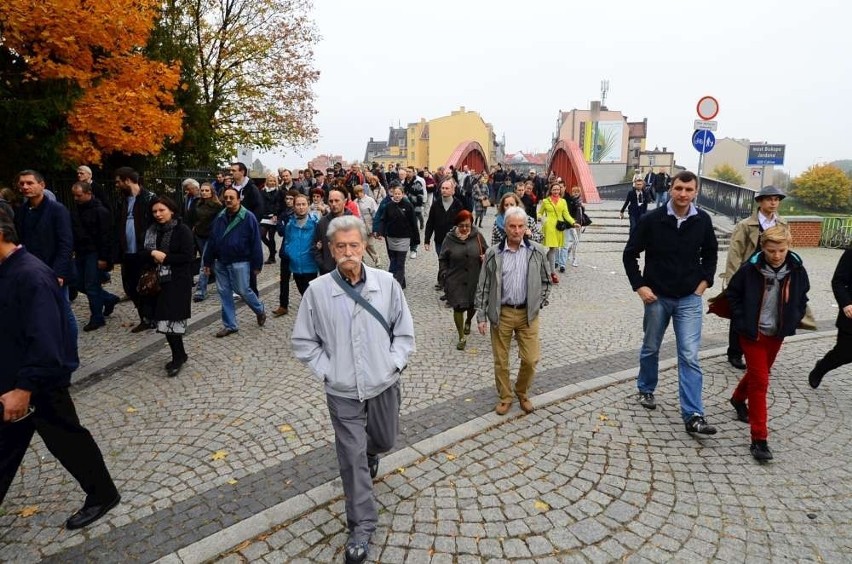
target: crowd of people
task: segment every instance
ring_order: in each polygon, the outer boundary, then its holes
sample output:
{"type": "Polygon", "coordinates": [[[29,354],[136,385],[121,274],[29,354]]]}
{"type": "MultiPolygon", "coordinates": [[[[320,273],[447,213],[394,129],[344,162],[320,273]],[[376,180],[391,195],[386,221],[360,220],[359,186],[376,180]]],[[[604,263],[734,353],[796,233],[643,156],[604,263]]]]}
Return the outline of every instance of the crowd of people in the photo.
{"type": "MultiPolygon", "coordinates": [[[[363,562],[377,519],[370,478],[377,475],[380,454],[392,448],[399,426],[400,378],[414,349],[414,326],[406,300],[406,262],[417,259],[420,245],[437,254],[438,272],[435,287],[452,314],[459,350],[464,350],[475,320],[478,333],[490,333],[499,416],[509,413],[515,397],[524,413],[535,411],[529,396],[540,355],[539,315],[568,265],[577,266],[580,232],[590,222],[580,188],[534,173],[523,179],[498,165],[489,172],[441,167],[434,172],[407,167],[334,167],[324,171],[282,169],[254,182],[243,163],[235,162],[212,181],[185,179],[177,198],[146,191],[136,170],[121,166],[112,179],[121,198],[112,208],[87,167],[79,167],[70,209],[58,203],[38,171],[22,170],[14,182],[23,201],[9,194],[0,200],[0,296],[12,314],[0,321],[4,358],[12,358],[0,381],[3,421],[29,422],[0,427],[0,503],[35,430],[50,444],[66,439],[90,455],[83,466],[73,460],[73,449],[51,449],[87,491],[87,504],[66,523],[74,529],[99,519],[120,500],[96,445],[77,419],[66,387],[77,361],[78,324],[70,304],[77,292],[88,300],[89,318],[81,327],[85,333],[101,329],[122,298],[107,290],[113,265],[120,265],[123,290],[140,319],[130,332],[156,331],[164,336],[172,353],[165,374],[176,377],[189,359],[183,340],[189,328],[192,303],[207,300],[210,284],[216,284],[223,324],[214,336],[221,339],[238,331],[235,299],[241,299],[264,327],[268,310],[258,293],[257,276],[265,265],[279,264],[278,307],[270,312],[278,318],[290,312],[290,278],[301,296],[292,334],[293,352],[324,384],[334,430],[350,528],[347,562],[363,562]],[[521,364],[513,387],[509,373],[509,349],[514,336],[521,364]],[[490,236],[480,230],[491,207],[496,209],[490,236]],[[379,244],[385,244],[388,271],[379,269],[379,244]],[[34,300],[36,290],[50,299],[34,300]]],[[[673,322],[678,352],[679,400],[686,431],[704,436],[717,433],[705,418],[702,400],[703,377],[698,356],[702,325],[703,293],[714,284],[718,247],[710,216],[694,204],[699,185],[694,173],[682,172],[668,180],[664,198],[648,195],[644,178],[636,178],[625,202],[632,223],[623,258],[627,279],[645,306],[638,378],[638,403],[655,410],[659,351],[666,328],[673,322]]],[[[757,460],[768,461],[766,396],[770,370],[784,338],[808,323],[808,277],[801,258],[790,250],[790,233],[777,210],[784,193],[769,186],[756,195],[758,211],[736,227],[725,275],[731,322],[729,361],[746,372],[729,399],[739,419],[751,423],[751,453],[757,460]]],[[[832,283],[840,305],[838,346],[816,365],[809,379],[817,388],[827,372],[849,361],[852,261],[847,250],[832,283]]]]}

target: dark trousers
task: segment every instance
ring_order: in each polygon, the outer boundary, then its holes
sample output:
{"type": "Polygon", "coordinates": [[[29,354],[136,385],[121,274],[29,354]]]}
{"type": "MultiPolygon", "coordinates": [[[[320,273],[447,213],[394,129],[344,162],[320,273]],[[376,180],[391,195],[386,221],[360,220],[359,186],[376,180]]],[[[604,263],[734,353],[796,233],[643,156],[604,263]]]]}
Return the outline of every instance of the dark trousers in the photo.
{"type": "Polygon", "coordinates": [[[335,433],[335,445],[345,497],[345,508],[350,540],[355,542],[368,541],[376,529],[378,516],[368,464],[367,455],[377,455],[388,451],[393,447],[399,432],[399,411],[401,404],[401,385],[397,382],[375,397],[363,401],[326,395],[331,420],[335,433]]]}
{"type": "Polygon", "coordinates": [[[267,248],[269,252],[269,256],[268,259],[272,260],[275,258],[276,250],[275,233],[276,235],[276,227],[272,225],[261,225],[261,238],[262,242],[267,248]]]}
{"type": "Polygon", "coordinates": [[[122,263],[122,285],[125,293],[131,300],[134,304],[139,314],[140,320],[144,320],[142,310],[143,304],[140,296],[137,290],[138,283],[141,276],[143,260],[139,254],[125,254],[122,263]]]}
{"type": "Polygon", "coordinates": [[[106,321],[103,314],[104,306],[108,303],[115,303],[119,302],[119,297],[107,292],[101,284],[101,271],[97,268],[98,257],[96,252],[82,254],[78,254],[76,258],[76,266],[78,274],[78,288],[87,296],[90,310],[90,321],[101,324],[106,321]]]}
{"type": "Polygon", "coordinates": [[[308,287],[311,280],[315,279],[319,275],[316,273],[311,273],[303,274],[293,273],[293,277],[296,284],[297,289],[300,295],[304,295],[304,294],[308,287]]]}
{"type": "Polygon", "coordinates": [[[289,307],[289,284],[291,273],[289,269],[289,260],[286,256],[281,258],[280,262],[279,295],[279,305],[282,307],[289,307]]]}
{"type": "Polygon", "coordinates": [[[740,344],[739,335],[736,331],[731,320],[729,327],[729,345],[727,351],[727,356],[730,358],[742,358],[743,354],[743,350],[740,344]]]}
{"type": "Polygon", "coordinates": [[[260,294],[257,285],[257,274],[254,270],[250,270],[249,279],[249,286],[258,298],[260,298],[260,294]]]}
{"type": "Polygon", "coordinates": [[[39,433],[48,449],[78,482],[87,495],[86,505],[99,505],[113,500],[117,494],[117,490],[106,467],[101,451],[88,430],[81,426],[67,386],[34,393],[31,398],[31,405],[36,409],[32,415],[16,423],[0,424],[0,503],[1,505],[35,432],[39,433]]]}
{"type": "Polygon", "coordinates": [[[839,331],[837,335],[835,347],[827,352],[825,356],[816,363],[815,370],[822,376],[839,367],[847,364],[852,363],[852,334],[845,333],[839,331]]]}
{"type": "Polygon", "coordinates": [[[388,247],[389,265],[388,270],[392,273],[394,277],[399,283],[404,290],[406,288],[405,275],[405,264],[407,256],[407,251],[391,251],[388,247]]]}

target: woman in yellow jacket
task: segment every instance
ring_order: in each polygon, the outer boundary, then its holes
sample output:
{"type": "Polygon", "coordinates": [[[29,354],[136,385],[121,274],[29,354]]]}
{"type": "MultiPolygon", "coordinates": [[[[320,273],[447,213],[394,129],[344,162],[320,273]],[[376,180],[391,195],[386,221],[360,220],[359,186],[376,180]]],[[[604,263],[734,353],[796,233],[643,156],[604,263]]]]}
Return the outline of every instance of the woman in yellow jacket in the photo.
{"type": "Polygon", "coordinates": [[[548,248],[547,257],[550,267],[552,283],[559,284],[559,279],[555,271],[555,260],[558,250],[564,245],[564,229],[579,227],[570,215],[566,201],[562,196],[565,186],[560,180],[550,186],[549,196],[541,201],[538,210],[538,218],[542,221],[543,245],[548,248]]]}

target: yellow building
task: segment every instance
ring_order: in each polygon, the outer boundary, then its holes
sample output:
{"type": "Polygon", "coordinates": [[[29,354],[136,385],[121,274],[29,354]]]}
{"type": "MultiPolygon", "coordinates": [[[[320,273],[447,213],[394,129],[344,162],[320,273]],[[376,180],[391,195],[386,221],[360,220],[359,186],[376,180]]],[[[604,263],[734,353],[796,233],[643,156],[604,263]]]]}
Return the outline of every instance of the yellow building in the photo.
{"type": "Polygon", "coordinates": [[[427,167],[431,170],[447,165],[449,159],[456,152],[460,145],[477,142],[481,147],[488,164],[496,163],[496,140],[492,125],[488,123],[475,111],[468,111],[462,107],[449,115],[429,120],[423,118],[418,122],[408,124],[405,133],[404,141],[397,136],[393,128],[388,142],[382,154],[371,154],[371,161],[390,165],[398,163],[419,168],[427,167]]]}

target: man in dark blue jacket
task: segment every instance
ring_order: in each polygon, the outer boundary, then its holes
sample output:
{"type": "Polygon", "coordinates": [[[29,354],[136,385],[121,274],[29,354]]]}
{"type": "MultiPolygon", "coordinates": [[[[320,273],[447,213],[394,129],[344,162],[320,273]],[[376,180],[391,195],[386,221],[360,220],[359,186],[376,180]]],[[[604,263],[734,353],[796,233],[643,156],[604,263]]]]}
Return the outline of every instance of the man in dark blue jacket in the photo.
{"type": "Polygon", "coordinates": [[[205,271],[209,276],[211,270],[215,270],[218,292],[222,305],[222,318],[224,327],[214,335],[220,338],[238,331],[233,293],[238,294],[256,315],[258,325],[263,326],[266,320],[265,307],[250,286],[250,271],[260,272],[263,264],[263,255],[259,225],[253,213],[241,206],[239,192],[234,187],[224,189],[222,198],[225,208],[214,219],[203,259],[205,271]]]}
{"type": "Polygon", "coordinates": [[[710,217],[707,213],[696,208],[693,202],[697,195],[697,176],[685,170],[674,178],[670,191],[671,198],[666,206],[656,208],[642,219],[630,237],[623,253],[623,263],[632,288],[644,303],[644,339],[640,354],[640,366],[637,384],[640,404],[647,409],[656,409],[654,393],[658,380],[659,349],[669,322],[673,321],[678,357],[678,370],[681,413],[688,433],[715,434],[717,430],[705,421],[702,400],[703,375],[698,361],[703,315],[702,293],[713,284],[717,262],[718,245],[710,217]],[[638,258],[645,252],[645,271],[640,273],[638,258]]]}
{"type": "Polygon", "coordinates": [[[54,271],[55,275],[65,297],[65,314],[69,322],[76,348],[78,334],[77,321],[71,308],[68,291],[69,285],[74,279],[73,250],[73,236],[69,211],[60,203],[45,196],[45,180],[39,172],[32,170],[24,170],[17,174],[16,183],[26,201],[15,218],[16,229],[19,237],[30,253],[41,260],[54,271]]]}
{"type": "Polygon", "coordinates": [[[120,501],[120,496],[105,465],[101,451],[88,430],[81,426],[68,390],[71,374],[78,366],[76,342],[73,337],[64,310],[66,300],[57,281],[55,272],[21,246],[13,223],[8,217],[0,216],[0,312],[0,393],[0,501],[1,505],[36,430],[50,451],[78,482],[87,495],[84,506],[67,520],[66,527],[70,529],[82,528],[100,518],[120,501]]]}

